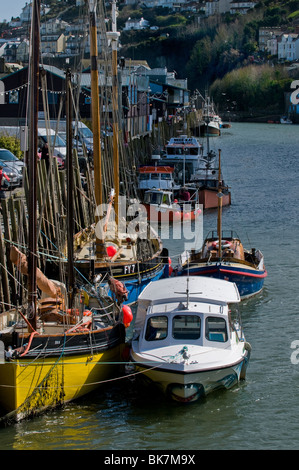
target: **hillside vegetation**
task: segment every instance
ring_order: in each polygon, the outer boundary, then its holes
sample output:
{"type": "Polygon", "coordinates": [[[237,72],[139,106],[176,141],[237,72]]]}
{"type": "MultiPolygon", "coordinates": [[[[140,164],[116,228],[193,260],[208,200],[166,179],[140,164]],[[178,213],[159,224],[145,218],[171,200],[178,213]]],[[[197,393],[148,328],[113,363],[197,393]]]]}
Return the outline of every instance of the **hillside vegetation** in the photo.
{"type": "Polygon", "coordinates": [[[191,91],[198,89],[203,95],[208,88],[214,100],[220,107],[225,107],[223,96],[227,97],[227,102],[236,102],[235,110],[244,111],[266,107],[281,112],[284,108],[284,91],[290,91],[291,79],[281,65],[277,64],[277,58],[268,56],[258,50],[259,28],[265,26],[269,27],[282,26],[286,32],[294,32],[299,15],[299,0],[281,1],[264,0],[258,3],[256,7],[245,15],[231,15],[227,13],[219,17],[212,16],[199,22],[194,15],[174,14],[164,8],[135,10],[126,7],[121,10],[119,24],[123,25],[128,16],[138,18],[142,16],[149,21],[151,25],[160,26],[158,31],[138,31],[123,32],[121,36],[122,55],[136,59],[146,59],[152,68],[164,66],[170,71],[175,71],[178,78],[188,78],[188,85],[191,91]]]}
{"type": "MultiPolygon", "coordinates": [[[[189,11],[176,13],[166,8],[145,8],[146,2],[137,7],[132,5],[124,7],[119,0],[118,28],[121,32],[120,41],[121,46],[120,55],[137,60],[146,60],[151,68],[166,67],[170,72],[174,71],[177,78],[188,78],[188,86],[191,92],[199,90],[203,95],[208,88],[213,95],[216,104],[223,105],[223,92],[230,101],[236,101],[243,111],[255,107],[272,106],[274,101],[279,108],[283,103],[283,92],[288,91],[291,79],[277,62],[277,58],[268,56],[258,49],[259,28],[281,26],[286,32],[294,32],[299,26],[299,0],[276,1],[272,0],[260,0],[256,6],[245,15],[232,15],[228,13],[218,16],[214,15],[207,18],[189,11]],[[155,30],[148,29],[139,31],[123,31],[126,21],[129,17],[146,19],[155,30]]],[[[82,6],[78,7],[75,0],[47,0],[50,11],[43,20],[59,17],[69,22],[74,21],[82,14],[82,6]]],[[[104,2],[98,14],[110,19],[109,2],[104,2]]],[[[0,30],[8,27],[2,24],[0,30]]],[[[299,77],[293,74],[293,80],[299,77]]]]}

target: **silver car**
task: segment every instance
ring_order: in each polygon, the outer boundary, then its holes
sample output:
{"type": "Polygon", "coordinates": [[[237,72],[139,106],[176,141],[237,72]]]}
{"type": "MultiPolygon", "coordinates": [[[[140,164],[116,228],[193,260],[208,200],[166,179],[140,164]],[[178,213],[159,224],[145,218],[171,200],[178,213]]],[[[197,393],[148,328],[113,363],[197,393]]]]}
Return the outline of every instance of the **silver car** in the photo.
{"type": "Polygon", "coordinates": [[[1,189],[4,190],[14,189],[14,188],[22,185],[22,180],[23,176],[21,170],[12,168],[7,162],[2,162],[1,160],[0,164],[3,168],[3,172],[8,176],[9,180],[9,181],[5,178],[2,179],[2,185],[1,189]]]}
{"type": "MultiPolygon", "coordinates": [[[[23,169],[25,165],[23,161],[19,160],[13,153],[6,149],[1,149],[0,147],[0,165],[4,167],[5,164],[8,168],[8,169],[15,173],[18,177],[19,181],[18,185],[21,185],[23,180],[23,169]]],[[[4,168],[4,172],[7,173],[5,170],[4,168]]],[[[7,181],[5,178],[3,179],[6,181],[7,181]]],[[[3,184],[3,180],[2,181],[3,184]]]]}

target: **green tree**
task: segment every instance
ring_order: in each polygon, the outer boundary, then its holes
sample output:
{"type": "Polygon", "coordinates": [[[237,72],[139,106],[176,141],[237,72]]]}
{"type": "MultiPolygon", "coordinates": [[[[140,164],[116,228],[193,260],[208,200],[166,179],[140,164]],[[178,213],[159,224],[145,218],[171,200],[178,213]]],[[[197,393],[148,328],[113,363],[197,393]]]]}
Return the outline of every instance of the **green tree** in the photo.
{"type": "Polygon", "coordinates": [[[16,157],[22,160],[23,158],[23,152],[21,151],[20,144],[20,140],[10,136],[4,135],[0,135],[0,148],[4,148],[11,151],[16,157]]]}

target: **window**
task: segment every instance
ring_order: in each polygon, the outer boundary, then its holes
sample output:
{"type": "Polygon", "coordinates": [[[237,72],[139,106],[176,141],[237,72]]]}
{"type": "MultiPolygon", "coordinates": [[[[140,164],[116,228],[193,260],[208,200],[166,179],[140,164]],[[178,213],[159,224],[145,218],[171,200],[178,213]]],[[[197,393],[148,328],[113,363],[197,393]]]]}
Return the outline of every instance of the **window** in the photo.
{"type": "Polygon", "coordinates": [[[151,200],[151,193],[146,193],[144,197],[144,203],[149,204],[150,204],[151,200]]]}
{"type": "Polygon", "coordinates": [[[166,316],[155,316],[149,318],[147,323],[145,335],[145,340],[148,341],[162,340],[166,338],[167,337],[167,333],[168,321],[166,316]]]}
{"type": "Polygon", "coordinates": [[[170,201],[169,194],[163,194],[163,196],[162,203],[168,205],[170,205],[170,201]]]}
{"type": "Polygon", "coordinates": [[[10,151],[5,149],[1,149],[0,152],[0,161],[19,161],[17,157],[11,152],[10,151]]]}
{"type": "Polygon", "coordinates": [[[160,193],[151,193],[151,197],[150,201],[152,204],[156,204],[160,205],[162,202],[162,194],[160,193]]]}
{"type": "Polygon", "coordinates": [[[226,342],[228,338],[227,334],[227,330],[226,323],[225,319],[218,317],[207,317],[206,319],[205,332],[205,336],[209,341],[222,342],[226,342]]]}
{"type": "Polygon", "coordinates": [[[174,339],[193,340],[199,339],[201,334],[201,324],[200,317],[196,315],[176,315],[173,319],[173,324],[172,335],[174,339]]]}

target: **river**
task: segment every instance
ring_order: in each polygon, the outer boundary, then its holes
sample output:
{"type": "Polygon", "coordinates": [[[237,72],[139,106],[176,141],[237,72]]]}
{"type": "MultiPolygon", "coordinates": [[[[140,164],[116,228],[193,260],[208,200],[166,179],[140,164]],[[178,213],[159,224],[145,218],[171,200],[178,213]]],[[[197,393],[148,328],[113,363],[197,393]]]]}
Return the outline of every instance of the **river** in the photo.
{"type": "MultiPolygon", "coordinates": [[[[211,148],[221,149],[223,170],[225,181],[231,187],[232,205],[223,210],[222,227],[236,230],[246,247],[257,247],[264,253],[268,273],[262,293],[251,299],[242,302],[240,307],[246,339],[253,346],[246,381],[228,391],[218,391],[200,402],[188,405],[173,403],[140,387],[133,378],[124,378],[107,384],[96,392],[64,407],[29,421],[25,421],[0,430],[0,450],[94,450],[115,451],[145,450],[192,451],[208,450],[299,449],[299,370],[299,352],[298,259],[299,213],[298,209],[299,191],[299,127],[294,125],[233,123],[231,128],[223,130],[222,136],[210,139],[211,148]]],[[[164,245],[169,249],[174,265],[177,256],[184,248],[184,240],[165,240],[164,245]]],[[[216,212],[211,211],[203,215],[203,234],[216,227],[216,212]]]]}

